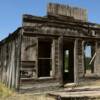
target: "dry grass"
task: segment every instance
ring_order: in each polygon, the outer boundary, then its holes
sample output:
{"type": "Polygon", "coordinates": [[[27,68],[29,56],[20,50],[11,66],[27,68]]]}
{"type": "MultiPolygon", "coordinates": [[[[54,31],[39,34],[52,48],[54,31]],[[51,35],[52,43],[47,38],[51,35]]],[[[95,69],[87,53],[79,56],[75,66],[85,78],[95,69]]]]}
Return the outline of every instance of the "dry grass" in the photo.
{"type": "Polygon", "coordinates": [[[3,98],[11,96],[13,93],[13,91],[6,87],[4,84],[0,83],[0,98],[3,98]]]}
{"type": "Polygon", "coordinates": [[[48,94],[42,94],[44,93],[40,94],[34,94],[30,93],[20,94],[17,93],[12,90],[11,90],[4,85],[5,84],[0,83],[0,100],[56,100],[57,96],[52,96],[48,94]]]}
{"type": "Polygon", "coordinates": [[[1,100],[57,100],[57,96],[53,96],[46,94],[16,94],[7,98],[4,98],[0,99],[1,100]]]}
{"type": "Polygon", "coordinates": [[[48,94],[31,94],[33,93],[19,94],[17,93],[12,90],[11,90],[4,85],[5,84],[0,83],[0,100],[56,100],[57,96],[52,96],[48,94]]]}
{"type": "MultiPolygon", "coordinates": [[[[57,96],[53,96],[46,94],[41,93],[43,94],[31,94],[33,93],[19,94],[17,93],[12,90],[11,90],[4,85],[0,83],[0,100],[57,100],[57,96]]],[[[75,88],[80,87],[89,86],[89,89],[92,85],[93,87],[98,86],[100,89],[100,78],[92,77],[91,75],[88,77],[89,74],[88,74],[85,79],[84,81],[77,85],[75,84],[71,84],[71,86],[66,85],[68,86],[64,86],[68,88],[69,87],[74,87],[75,88]]],[[[100,100],[100,96],[99,98],[98,96],[99,99],[96,100],[100,100]]],[[[92,99],[95,100],[97,99],[92,99]]]]}

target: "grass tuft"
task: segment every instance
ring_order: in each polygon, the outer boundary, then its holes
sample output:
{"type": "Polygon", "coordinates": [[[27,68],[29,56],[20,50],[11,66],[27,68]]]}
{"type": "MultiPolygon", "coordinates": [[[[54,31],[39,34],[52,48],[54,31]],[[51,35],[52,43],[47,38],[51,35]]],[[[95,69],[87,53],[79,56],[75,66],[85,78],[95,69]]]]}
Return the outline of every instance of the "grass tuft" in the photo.
{"type": "Polygon", "coordinates": [[[0,98],[5,97],[11,96],[13,93],[13,91],[6,87],[4,84],[0,83],[0,98]]]}

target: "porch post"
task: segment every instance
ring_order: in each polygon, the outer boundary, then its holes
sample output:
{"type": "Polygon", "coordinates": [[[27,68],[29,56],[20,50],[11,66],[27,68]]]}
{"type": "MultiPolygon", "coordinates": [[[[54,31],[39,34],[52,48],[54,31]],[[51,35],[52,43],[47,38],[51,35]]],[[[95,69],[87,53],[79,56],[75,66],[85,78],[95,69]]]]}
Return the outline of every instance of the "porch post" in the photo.
{"type": "Polygon", "coordinates": [[[77,83],[78,81],[78,52],[77,54],[78,50],[78,39],[76,39],[74,43],[74,82],[77,83]]]}
{"type": "Polygon", "coordinates": [[[59,82],[62,87],[63,83],[63,36],[60,36],[59,39],[59,65],[58,72],[59,74],[58,73],[59,77],[59,82]]]}

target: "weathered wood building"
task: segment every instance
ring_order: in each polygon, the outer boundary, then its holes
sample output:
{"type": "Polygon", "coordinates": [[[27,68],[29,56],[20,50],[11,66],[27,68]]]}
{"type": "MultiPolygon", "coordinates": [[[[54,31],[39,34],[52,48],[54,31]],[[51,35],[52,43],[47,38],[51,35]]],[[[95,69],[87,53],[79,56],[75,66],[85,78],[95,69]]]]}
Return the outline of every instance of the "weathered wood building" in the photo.
{"type": "Polygon", "coordinates": [[[22,27],[18,28],[15,32],[11,34],[6,38],[0,42],[0,80],[9,87],[17,89],[33,89],[57,87],[64,85],[66,83],[70,82],[74,82],[76,83],[82,81],[85,75],[84,54],[84,48],[86,44],[91,45],[92,49],[92,55],[96,54],[95,59],[93,60],[91,69],[92,73],[94,73],[99,76],[100,74],[100,26],[97,24],[88,22],[87,19],[87,14],[86,10],[74,7],[72,7],[56,4],[51,4],[51,2],[48,6],[47,16],[41,17],[29,15],[23,15],[23,18],[22,27]],[[65,58],[66,60],[66,53],[69,57],[68,56],[67,72],[66,69],[66,64],[65,58]]]}

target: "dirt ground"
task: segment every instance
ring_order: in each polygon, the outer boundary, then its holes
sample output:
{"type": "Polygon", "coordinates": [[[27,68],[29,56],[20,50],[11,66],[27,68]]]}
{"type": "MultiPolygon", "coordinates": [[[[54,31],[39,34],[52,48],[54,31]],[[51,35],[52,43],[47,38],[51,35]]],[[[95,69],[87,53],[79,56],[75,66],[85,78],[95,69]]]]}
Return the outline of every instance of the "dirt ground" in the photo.
{"type": "Polygon", "coordinates": [[[74,83],[69,83],[65,84],[64,88],[54,91],[46,91],[43,93],[35,93],[35,94],[31,92],[32,93],[27,93],[21,94],[15,93],[15,92],[13,93],[9,96],[4,97],[0,98],[0,100],[100,100],[100,77],[98,77],[95,75],[88,73],[85,76],[85,77],[82,82],[76,84],[74,83]]]}
{"type": "Polygon", "coordinates": [[[12,96],[0,99],[1,100],[59,100],[56,98],[59,98],[55,95],[56,96],[51,96],[47,94],[16,94],[12,95],[12,96]]]}

